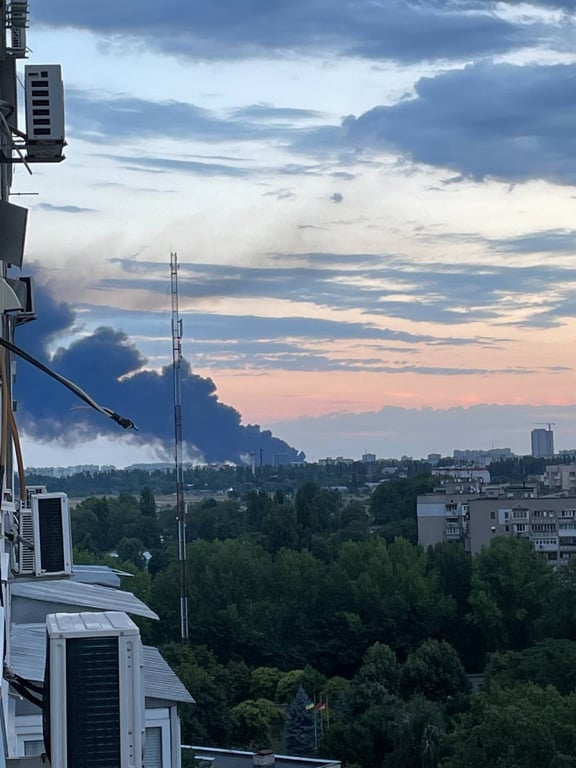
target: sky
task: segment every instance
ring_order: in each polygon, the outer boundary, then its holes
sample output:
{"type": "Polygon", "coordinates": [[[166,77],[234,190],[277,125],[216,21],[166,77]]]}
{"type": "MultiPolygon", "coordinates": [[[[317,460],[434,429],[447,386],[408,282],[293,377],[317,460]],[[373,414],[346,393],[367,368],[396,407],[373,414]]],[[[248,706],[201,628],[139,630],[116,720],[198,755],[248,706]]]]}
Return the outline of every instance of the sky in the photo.
{"type": "MultiPolygon", "coordinates": [[[[326,456],[358,457],[365,451],[388,457],[497,446],[528,454],[530,429],[553,422],[558,450],[576,447],[575,349],[576,325],[576,0],[503,1],[477,0],[133,0],[80,3],[75,0],[31,0],[30,63],[62,63],[66,95],[68,159],[60,166],[35,166],[33,177],[20,168],[12,191],[37,195],[13,199],[30,207],[25,268],[54,300],[69,307],[69,321],[45,336],[47,357],[83,342],[87,352],[108,328],[107,340],[138,352],[137,367],[115,373],[118,382],[171,364],[169,252],[177,251],[184,354],[196,381],[212,381],[211,398],[234,409],[243,425],[259,425],[313,460],[326,456]]],[[[24,419],[27,464],[128,463],[159,458],[168,441],[109,432],[90,438],[78,411],[67,413],[62,434],[43,432],[24,419]]],[[[191,458],[206,452],[191,439],[186,448],[191,458]]],[[[184,401],[183,420],[198,418],[184,401]]]]}

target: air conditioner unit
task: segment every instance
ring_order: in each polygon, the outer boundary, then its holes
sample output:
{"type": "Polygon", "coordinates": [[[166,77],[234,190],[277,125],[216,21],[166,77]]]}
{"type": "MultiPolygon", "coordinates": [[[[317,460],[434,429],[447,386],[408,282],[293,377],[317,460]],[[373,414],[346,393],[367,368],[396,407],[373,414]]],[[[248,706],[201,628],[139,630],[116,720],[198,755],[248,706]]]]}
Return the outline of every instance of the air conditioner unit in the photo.
{"type": "Polygon", "coordinates": [[[63,159],[62,153],[65,141],[64,94],[60,65],[26,65],[25,70],[25,100],[26,114],[27,160],[34,162],[57,162],[63,159]]]}
{"type": "Polygon", "coordinates": [[[67,494],[61,493],[38,493],[30,495],[32,516],[34,551],[34,572],[35,576],[48,575],[68,575],[72,573],[72,547],[70,525],[70,514],[67,494]]]}
{"type": "Polygon", "coordinates": [[[31,496],[39,494],[47,494],[47,487],[43,485],[26,485],[26,507],[31,508],[32,504],[31,501],[31,496]]]}
{"type": "Polygon", "coordinates": [[[51,765],[63,768],[140,768],[143,760],[144,698],[142,676],[142,647],[138,628],[124,612],[101,612],[100,613],[50,614],[46,618],[47,642],[43,719],[45,748],[51,765]]]}

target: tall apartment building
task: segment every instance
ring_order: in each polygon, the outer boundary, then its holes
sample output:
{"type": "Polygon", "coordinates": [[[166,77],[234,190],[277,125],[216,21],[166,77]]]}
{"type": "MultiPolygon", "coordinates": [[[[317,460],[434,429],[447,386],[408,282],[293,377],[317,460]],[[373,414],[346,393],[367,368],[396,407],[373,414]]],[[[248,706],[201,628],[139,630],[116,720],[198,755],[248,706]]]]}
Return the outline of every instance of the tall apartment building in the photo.
{"type": "Polygon", "coordinates": [[[552,458],[554,455],[554,435],[553,431],[550,427],[547,429],[540,428],[531,430],[531,455],[535,458],[552,458]]]}
{"type": "Polygon", "coordinates": [[[444,541],[462,541],[471,553],[477,553],[496,536],[512,536],[524,538],[553,565],[566,564],[571,556],[576,554],[576,496],[535,497],[527,487],[523,497],[513,492],[505,492],[498,496],[436,493],[419,496],[417,502],[419,544],[429,546],[444,541]]]}

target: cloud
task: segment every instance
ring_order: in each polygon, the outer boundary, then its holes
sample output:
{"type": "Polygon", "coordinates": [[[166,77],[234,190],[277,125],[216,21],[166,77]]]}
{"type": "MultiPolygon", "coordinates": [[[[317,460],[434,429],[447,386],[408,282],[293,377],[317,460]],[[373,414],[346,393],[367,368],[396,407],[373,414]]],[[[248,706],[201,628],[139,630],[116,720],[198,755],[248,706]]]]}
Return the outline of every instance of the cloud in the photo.
{"type": "Polygon", "coordinates": [[[347,116],[339,128],[326,126],[308,131],[296,141],[300,149],[337,152],[348,146],[363,151],[397,153],[414,162],[451,170],[464,177],[480,181],[491,178],[514,183],[538,179],[560,184],[574,184],[576,180],[576,157],[573,138],[576,131],[576,103],[573,98],[576,64],[547,66],[500,64],[483,62],[417,80],[414,98],[402,100],[390,106],[377,106],[357,117],[347,116]]]}
{"type": "Polygon", "coordinates": [[[221,116],[204,108],[185,102],[172,100],[154,101],[123,95],[114,96],[69,88],[66,93],[67,116],[70,134],[93,142],[120,143],[127,139],[166,138],[214,143],[278,139],[287,140],[295,131],[294,125],[317,114],[309,110],[287,109],[259,106],[253,106],[235,110],[229,115],[221,116]],[[277,122],[281,116],[282,122],[277,122]]]}
{"type": "MultiPolygon", "coordinates": [[[[217,59],[254,58],[282,54],[290,57],[296,52],[320,56],[331,54],[380,60],[390,59],[407,63],[424,60],[469,59],[473,57],[493,55],[537,44],[547,33],[543,23],[516,23],[494,13],[496,2],[473,3],[391,0],[383,4],[362,0],[276,0],[272,3],[262,0],[165,0],[161,7],[150,0],[125,0],[120,4],[107,0],[96,3],[80,3],[75,0],[51,0],[51,3],[35,3],[33,9],[34,19],[52,25],[88,29],[100,35],[121,37],[123,46],[134,40],[169,55],[194,59],[217,59]]],[[[562,7],[563,3],[558,0],[553,6],[562,7]]]]}
{"type": "MultiPolygon", "coordinates": [[[[145,443],[151,439],[161,441],[169,452],[173,439],[173,381],[171,364],[158,372],[146,369],[146,361],[125,333],[108,327],[101,327],[49,355],[48,348],[58,337],[71,332],[76,317],[68,305],[55,303],[41,285],[37,291],[38,320],[19,329],[17,341],[20,346],[64,376],[74,381],[97,400],[134,421],[140,429],[135,438],[145,443]]],[[[256,425],[242,425],[239,412],[220,401],[213,381],[193,373],[188,362],[183,360],[181,376],[183,435],[189,455],[201,455],[208,461],[241,461],[244,455],[262,450],[265,461],[272,463],[274,453],[282,453],[296,460],[299,452],[256,425]]],[[[119,435],[116,425],[85,407],[64,388],[28,364],[22,363],[18,368],[16,395],[20,403],[19,418],[26,434],[36,440],[74,445],[83,440],[109,434],[119,435]]]]}
{"type": "Polygon", "coordinates": [[[310,458],[315,459],[334,455],[334,445],[342,446],[346,456],[357,457],[369,450],[379,457],[390,458],[405,455],[423,458],[433,451],[450,457],[455,449],[487,449],[493,447],[508,447],[521,456],[530,453],[530,432],[536,422],[556,422],[555,439],[557,449],[574,449],[576,445],[576,405],[498,405],[488,404],[469,407],[436,408],[406,408],[385,406],[378,410],[362,413],[336,413],[316,418],[303,418],[275,423],[274,429],[287,440],[298,434],[306,434],[310,458]]]}
{"type": "Polygon", "coordinates": [[[58,212],[74,214],[83,213],[91,213],[95,212],[95,209],[77,206],[75,205],[55,205],[48,203],[38,203],[34,208],[50,212],[58,212]]]}
{"type": "MultiPolygon", "coordinates": [[[[300,303],[304,302],[337,310],[355,309],[369,316],[457,326],[480,321],[489,321],[500,324],[509,322],[511,309],[524,309],[523,322],[533,324],[548,323],[541,314],[544,310],[560,312],[566,299],[572,295],[576,281],[576,268],[553,265],[503,265],[486,260],[478,263],[414,262],[383,254],[377,257],[360,254],[323,254],[274,254],[272,265],[253,267],[181,262],[180,294],[190,299],[224,298],[261,299],[278,299],[300,303]]],[[[137,289],[156,292],[163,289],[153,273],[160,266],[154,262],[117,261],[131,278],[118,277],[104,279],[98,284],[101,289],[119,291],[137,289]]]]}

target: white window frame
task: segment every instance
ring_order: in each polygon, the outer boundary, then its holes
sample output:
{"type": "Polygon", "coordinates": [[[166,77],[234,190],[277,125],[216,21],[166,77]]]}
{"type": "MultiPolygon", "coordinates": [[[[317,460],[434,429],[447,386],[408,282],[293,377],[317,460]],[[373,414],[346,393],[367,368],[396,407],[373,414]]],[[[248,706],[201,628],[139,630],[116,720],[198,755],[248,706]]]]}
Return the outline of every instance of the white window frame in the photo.
{"type": "Polygon", "coordinates": [[[170,768],[171,764],[171,739],[170,716],[170,708],[147,708],[145,711],[145,728],[161,728],[161,754],[162,768],[170,768]]]}

